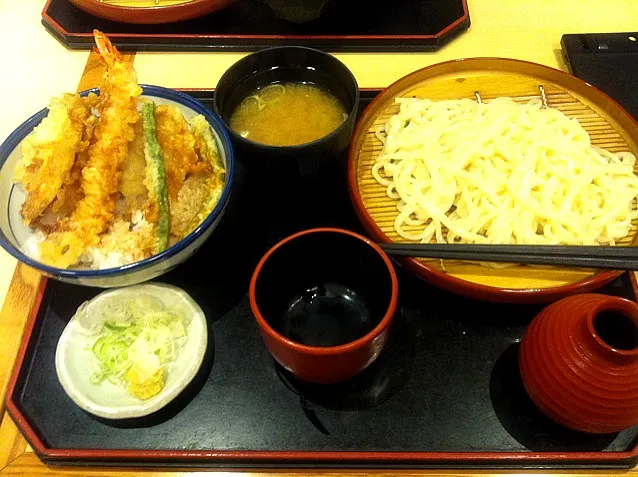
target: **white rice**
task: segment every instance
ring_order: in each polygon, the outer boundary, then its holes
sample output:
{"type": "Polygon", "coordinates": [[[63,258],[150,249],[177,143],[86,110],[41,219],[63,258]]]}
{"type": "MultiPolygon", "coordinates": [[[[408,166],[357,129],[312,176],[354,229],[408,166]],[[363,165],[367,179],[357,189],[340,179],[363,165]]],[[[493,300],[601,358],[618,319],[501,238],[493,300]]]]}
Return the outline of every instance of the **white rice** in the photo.
{"type": "Polygon", "coordinates": [[[39,244],[44,241],[46,237],[44,233],[40,230],[35,230],[29,237],[22,245],[22,251],[30,258],[37,261],[41,261],[40,260],[39,244]]]}
{"type": "Polygon", "coordinates": [[[131,222],[116,220],[112,225],[108,232],[102,236],[100,243],[97,247],[89,247],[86,254],[82,258],[82,262],[87,264],[91,269],[104,269],[117,267],[137,261],[141,260],[139,243],[143,239],[145,234],[153,231],[153,225],[146,220],[142,211],[138,210],[132,213],[131,222]]]}

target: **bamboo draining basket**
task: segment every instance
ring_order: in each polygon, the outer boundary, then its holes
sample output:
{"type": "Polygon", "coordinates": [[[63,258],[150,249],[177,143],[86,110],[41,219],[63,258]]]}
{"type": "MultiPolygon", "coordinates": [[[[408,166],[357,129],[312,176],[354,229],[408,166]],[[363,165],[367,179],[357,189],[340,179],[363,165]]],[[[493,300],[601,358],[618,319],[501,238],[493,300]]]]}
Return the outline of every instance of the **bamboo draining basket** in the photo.
{"type": "MultiPolygon", "coordinates": [[[[382,144],[375,135],[375,131],[400,109],[393,99],[399,97],[415,97],[435,100],[468,98],[475,99],[478,92],[482,101],[505,96],[521,102],[542,98],[541,85],[548,105],[579,121],[590,135],[592,143],[613,152],[630,151],[638,156],[638,126],[628,113],[609,97],[581,80],[561,71],[540,65],[517,60],[493,58],[476,58],[446,62],[422,69],[399,80],[382,92],[367,108],[357,126],[351,144],[349,162],[349,183],[351,199],[359,216],[369,233],[377,240],[384,242],[397,242],[406,241],[395,232],[393,222],[398,213],[396,201],[387,196],[385,188],[372,177],[371,169],[382,149],[382,144]]],[[[450,291],[481,299],[520,303],[547,302],[575,293],[592,291],[619,276],[621,272],[516,265],[508,268],[492,268],[473,263],[430,259],[406,259],[401,262],[413,272],[431,282],[450,291]]],[[[622,245],[633,245],[638,236],[638,223],[634,222],[629,235],[622,241],[622,245]]]]}

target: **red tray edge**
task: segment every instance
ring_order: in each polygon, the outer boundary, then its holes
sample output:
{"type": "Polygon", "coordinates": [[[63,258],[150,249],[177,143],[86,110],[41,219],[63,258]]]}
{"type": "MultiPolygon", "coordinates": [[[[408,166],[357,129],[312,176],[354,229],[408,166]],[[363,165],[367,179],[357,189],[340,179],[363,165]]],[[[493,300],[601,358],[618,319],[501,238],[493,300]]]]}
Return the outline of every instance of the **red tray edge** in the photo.
{"type": "MultiPolygon", "coordinates": [[[[287,467],[311,462],[321,465],[331,464],[335,467],[353,464],[362,467],[374,465],[413,466],[431,466],[437,464],[447,466],[460,465],[487,468],[496,466],[500,467],[545,466],[567,468],[599,468],[604,467],[631,468],[638,463],[638,442],[631,451],[615,452],[428,452],[337,451],[316,451],[306,452],[284,451],[254,451],[238,450],[216,451],[145,450],[67,449],[49,448],[38,436],[13,399],[18,377],[26,356],[26,352],[39,312],[48,279],[43,277],[29,321],[24,332],[23,341],[14,365],[6,396],[7,409],[20,431],[40,458],[51,463],[58,461],[116,461],[129,463],[171,462],[177,464],[199,463],[210,464],[224,464],[272,462],[287,467]]],[[[628,272],[633,292],[638,296],[638,281],[634,273],[628,272]]]]}
{"type": "MultiPolygon", "coordinates": [[[[108,33],[109,37],[114,39],[123,38],[142,38],[150,36],[157,39],[165,38],[166,39],[203,39],[264,40],[284,39],[297,40],[405,40],[426,40],[438,39],[448,34],[469,20],[469,12],[467,0],[461,0],[463,7],[463,15],[442,30],[435,34],[431,35],[225,35],[203,34],[160,34],[154,35],[131,33],[108,33]]],[[[61,35],[84,38],[93,36],[92,33],[76,33],[70,32],[65,29],[53,18],[48,13],[48,8],[52,0],[47,0],[42,12],[42,18],[61,35]]]]}

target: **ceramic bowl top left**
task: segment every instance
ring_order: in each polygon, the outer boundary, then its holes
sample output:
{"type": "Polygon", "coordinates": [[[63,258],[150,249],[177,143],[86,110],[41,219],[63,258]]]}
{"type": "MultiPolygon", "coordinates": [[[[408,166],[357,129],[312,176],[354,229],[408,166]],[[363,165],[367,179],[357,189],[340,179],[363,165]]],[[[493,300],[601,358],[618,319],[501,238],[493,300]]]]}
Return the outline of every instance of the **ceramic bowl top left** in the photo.
{"type": "MultiPolygon", "coordinates": [[[[216,205],[209,215],[188,235],[180,241],[160,253],[140,261],[116,267],[96,270],[87,268],[77,269],[65,269],[49,266],[37,260],[32,253],[28,253],[28,247],[32,247],[34,231],[23,223],[20,213],[20,208],[25,198],[24,191],[13,182],[15,166],[22,156],[21,147],[22,142],[47,115],[49,110],[44,109],[35,114],[18,127],[0,146],[0,245],[15,258],[53,278],[73,284],[108,288],[135,284],[155,278],[178,265],[194,253],[210,235],[223,215],[230,194],[234,171],[234,162],[233,151],[230,139],[222,123],[214,113],[185,93],[157,86],[141,85],[144,97],[152,99],[156,104],[172,104],[179,108],[186,119],[198,114],[204,115],[210,125],[216,139],[221,158],[226,170],[225,182],[222,193],[216,205]]],[[[92,91],[98,93],[98,89],[80,93],[87,94],[92,91]]]]}
{"type": "Polygon", "coordinates": [[[76,314],[71,318],[60,337],[56,351],[55,364],[59,381],[67,394],[77,405],[86,411],[97,416],[110,419],[120,419],[142,417],[158,411],[178,396],[195,377],[203,362],[208,344],[207,320],[204,313],[197,303],[184,291],[176,287],[158,283],[147,283],[103,292],[81,306],[76,314]],[[93,356],[92,347],[97,338],[91,330],[92,307],[98,306],[114,294],[121,296],[138,296],[142,294],[152,296],[161,300],[166,307],[178,306],[189,320],[186,328],[188,339],[182,347],[173,362],[168,363],[165,375],[165,385],[158,394],[147,400],[141,400],[129,394],[124,384],[113,384],[106,380],[98,384],[91,383],[93,356]]]}

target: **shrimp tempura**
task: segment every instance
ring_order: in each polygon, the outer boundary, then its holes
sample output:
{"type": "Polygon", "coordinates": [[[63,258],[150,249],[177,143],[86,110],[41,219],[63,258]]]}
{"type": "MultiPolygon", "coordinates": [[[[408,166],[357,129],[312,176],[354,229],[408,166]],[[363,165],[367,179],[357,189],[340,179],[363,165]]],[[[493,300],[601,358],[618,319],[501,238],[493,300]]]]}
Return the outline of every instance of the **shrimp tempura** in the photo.
{"type": "Polygon", "coordinates": [[[84,196],[77,204],[71,215],[59,222],[55,232],[49,235],[40,245],[41,258],[45,263],[63,268],[76,264],[89,247],[99,243],[99,235],[108,229],[114,218],[114,212],[122,170],[123,163],[127,156],[130,144],[134,138],[134,125],[138,122],[140,115],[137,109],[137,102],[142,93],[132,63],[123,61],[121,55],[104,34],[94,29],[94,34],[98,50],[108,69],[100,86],[100,100],[97,108],[100,114],[88,151],[88,161],[82,171],[81,186],[84,196]]]}

